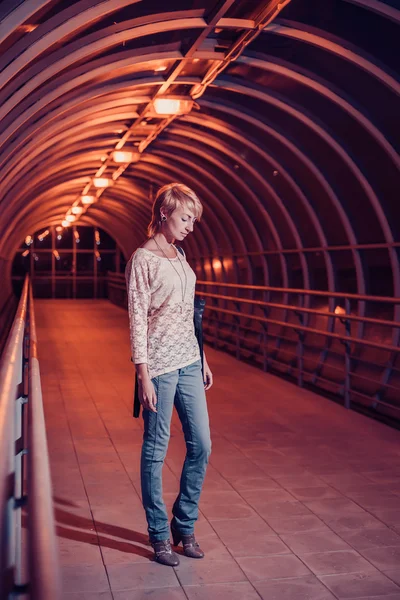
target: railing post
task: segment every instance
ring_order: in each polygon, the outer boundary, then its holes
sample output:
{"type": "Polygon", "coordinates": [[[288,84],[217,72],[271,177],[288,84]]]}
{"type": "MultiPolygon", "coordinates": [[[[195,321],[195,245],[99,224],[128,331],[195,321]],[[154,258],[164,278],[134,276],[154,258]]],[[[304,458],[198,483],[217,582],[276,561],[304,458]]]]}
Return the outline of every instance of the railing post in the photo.
{"type": "MultiPolygon", "coordinates": [[[[345,339],[340,341],[344,345],[345,355],[345,366],[344,389],[344,405],[346,409],[350,409],[351,405],[350,399],[351,385],[350,375],[351,371],[351,343],[345,339]]],[[[344,318],[340,318],[340,320],[344,326],[345,332],[346,337],[351,337],[351,323],[349,319],[344,318]]],[[[345,309],[346,315],[350,314],[350,301],[347,297],[345,300],[345,309]]]]}
{"type": "MultiPolygon", "coordinates": [[[[297,351],[297,356],[298,378],[298,386],[303,388],[304,380],[304,346],[305,334],[303,330],[295,329],[298,336],[297,351]]],[[[304,314],[300,311],[294,311],[299,320],[300,325],[303,326],[304,324],[304,314]]],[[[302,306],[302,299],[303,298],[299,297],[299,305],[302,306]]]]}

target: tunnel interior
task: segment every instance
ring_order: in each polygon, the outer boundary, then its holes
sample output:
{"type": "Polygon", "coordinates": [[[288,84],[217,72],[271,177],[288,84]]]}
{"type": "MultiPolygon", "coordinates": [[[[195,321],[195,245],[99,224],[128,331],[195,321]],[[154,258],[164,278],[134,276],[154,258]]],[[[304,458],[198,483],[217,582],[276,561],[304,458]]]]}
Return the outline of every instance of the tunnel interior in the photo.
{"type": "MultiPolygon", "coordinates": [[[[242,1],[174,0],[167,6],[158,0],[143,1],[127,0],[44,0],[40,2],[0,3],[1,28],[0,149],[0,311],[12,298],[16,265],[27,248],[22,241],[50,229],[53,241],[58,227],[66,238],[81,228],[101,231],[115,241],[114,271],[120,272],[132,252],[143,241],[155,192],[163,184],[178,180],[196,190],[204,205],[204,217],[184,246],[200,282],[200,290],[233,295],[238,292],[206,284],[238,284],[271,289],[243,291],[242,298],[286,305],[302,300],[308,308],[331,312],[345,303],[340,294],[351,294],[346,310],[366,318],[399,321],[399,303],[387,301],[400,296],[399,123],[398,32],[400,13],[395,1],[341,0],[242,1]],[[192,109],[184,114],[159,114],[153,106],[156,98],[184,99],[192,109]],[[122,163],[115,160],[115,150],[130,151],[133,159],[122,163]],[[329,296],[301,296],[295,290],[329,291],[329,296]],[[96,188],[94,178],[106,180],[106,187],[96,188]]],[[[387,412],[398,415],[399,353],[368,346],[356,351],[357,386],[372,399],[388,402],[387,412]],[[374,364],[373,382],[363,379],[374,364]]],[[[335,338],[332,343],[310,333],[305,357],[338,386],[342,375],[333,369],[343,359],[344,345],[335,338]]],[[[283,375],[291,375],[291,358],[285,352],[298,346],[296,330],[274,324],[266,334],[273,343],[273,359],[284,364],[283,375]]],[[[254,305],[238,321],[225,312],[225,350],[233,351],[229,335],[240,326],[249,343],[258,344],[265,330],[251,331],[249,315],[266,315],[254,305]]],[[[399,343],[399,329],[357,322],[351,334],[394,348],[399,343]]],[[[314,313],[304,325],[335,331],[346,326],[314,313]]],[[[284,308],[272,307],[267,316],[278,323],[297,318],[284,308]]],[[[209,301],[227,310],[235,308],[234,300],[209,301]]],[[[209,322],[209,340],[218,338],[218,324],[209,322]]],[[[255,360],[250,347],[241,358],[255,360]]],[[[53,270],[59,261],[53,253],[53,270]]]]}

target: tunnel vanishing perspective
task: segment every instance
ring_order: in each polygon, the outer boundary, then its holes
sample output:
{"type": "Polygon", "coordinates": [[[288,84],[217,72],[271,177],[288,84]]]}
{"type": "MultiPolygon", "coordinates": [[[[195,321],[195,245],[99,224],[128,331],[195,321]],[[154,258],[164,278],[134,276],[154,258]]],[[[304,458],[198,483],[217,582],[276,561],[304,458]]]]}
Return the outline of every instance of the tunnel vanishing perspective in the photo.
{"type": "MultiPolygon", "coordinates": [[[[116,240],[123,259],[109,276],[109,298],[120,304],[125,303],[122,270],[132,251],[142,242],[150,214],[151,201],[159,185],[179,180],[196,190],[204,204],[204,219],[184,246],[208,303],[205,333],[208,341],[242,359],[323,391],[398,423],[400,410],[399,341],[399,134],[398,32],[400,13],[395,1],[359,0],[182,1],[130,0],[27,0],[18,3],[0,2],[0,225],[1,320],[5,327],[12,295],[12,262],[21,252],[30,251],[30,243],[21,248],[21,240],[58,228],[99,227],[116,240]]],[[[48,277],[56,290],[57,256],[48,277]]],[[[73,265],[66,267],[66,275],[76,279],[73,265]]]]}

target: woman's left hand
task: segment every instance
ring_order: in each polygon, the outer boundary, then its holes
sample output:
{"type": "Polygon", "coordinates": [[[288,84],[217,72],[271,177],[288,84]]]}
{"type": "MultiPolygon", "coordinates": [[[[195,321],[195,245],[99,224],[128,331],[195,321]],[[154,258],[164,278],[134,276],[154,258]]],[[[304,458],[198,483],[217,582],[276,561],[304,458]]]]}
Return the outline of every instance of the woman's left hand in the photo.
{"type": "Polygon", "coordinates": [[[209,366],[207,362],[205,362],[204,365],[204,387],[205,391],[209,390],[212,387],[213,383],[213,375],[209,366]]]}

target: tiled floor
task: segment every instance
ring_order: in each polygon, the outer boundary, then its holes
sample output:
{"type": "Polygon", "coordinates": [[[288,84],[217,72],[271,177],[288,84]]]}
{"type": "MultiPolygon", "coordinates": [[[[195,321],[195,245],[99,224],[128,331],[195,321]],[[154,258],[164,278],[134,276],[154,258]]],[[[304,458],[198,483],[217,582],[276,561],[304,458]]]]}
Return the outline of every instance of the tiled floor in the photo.
{"type": "MultiPolygon", "coordinates": [[[[36,301],[41,369],[52,470],[65,600],[232,600],[292,600],[365,599],[400,600],[400,433],[211,349],[207,350],[216,381],[208,397],[214,447],[200,507],[201,513],[196,532],[207,557],[199,562],[182,557],[180,567],[173,569],[154,564],[146,533],[146,525],[139,495],[139,459],[142,421],[131,418],[133,368],[129,361],[127,314],[122,310],[104,301],[36,301]]],[[[169,452],[164,471],[165,502],[172,506],[185,449],[179,424],[174,416],[169,452]]]]}

